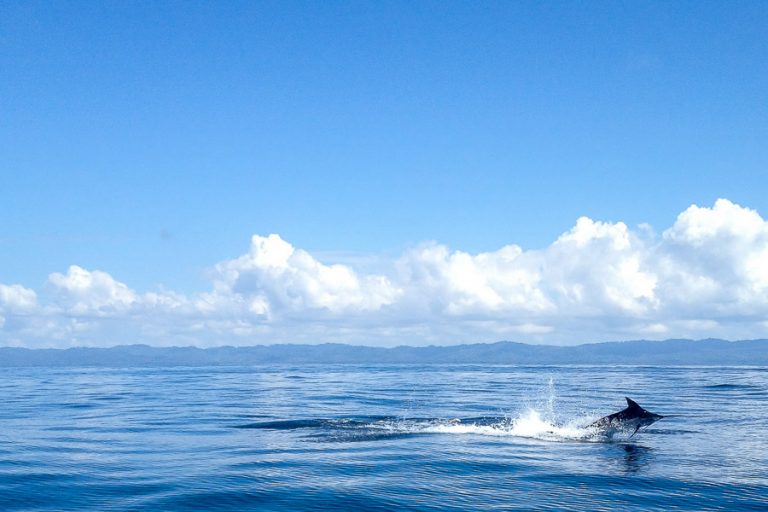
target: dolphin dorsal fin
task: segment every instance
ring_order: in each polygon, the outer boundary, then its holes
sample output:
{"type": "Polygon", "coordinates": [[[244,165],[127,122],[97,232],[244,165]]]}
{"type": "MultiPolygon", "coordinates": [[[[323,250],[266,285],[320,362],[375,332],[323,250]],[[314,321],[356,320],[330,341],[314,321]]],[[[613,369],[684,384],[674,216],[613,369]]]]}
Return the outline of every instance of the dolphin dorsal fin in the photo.
{"type": "Polygon", "coordinates": [[[628,408],[640,408],[639,404],[627,397],[624,398],[626,399],[628,406],[628,408]]]}

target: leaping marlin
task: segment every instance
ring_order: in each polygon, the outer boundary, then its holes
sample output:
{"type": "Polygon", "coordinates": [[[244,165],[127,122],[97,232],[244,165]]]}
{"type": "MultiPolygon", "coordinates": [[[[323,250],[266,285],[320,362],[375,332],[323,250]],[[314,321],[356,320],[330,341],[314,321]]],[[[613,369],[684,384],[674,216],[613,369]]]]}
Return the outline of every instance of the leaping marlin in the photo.
{"type": "Polygon", "coordinates": [[[664,417],[644,409],[635,402],[626,396],[628,407],[616,413],[603,417],[590,424],[587,428],[595,428],[604,431],[610,435],[617,430],[628,430],[634,428],[632,435],[630,437],[634,436],[641,427],[648,426],[664,417]]]}

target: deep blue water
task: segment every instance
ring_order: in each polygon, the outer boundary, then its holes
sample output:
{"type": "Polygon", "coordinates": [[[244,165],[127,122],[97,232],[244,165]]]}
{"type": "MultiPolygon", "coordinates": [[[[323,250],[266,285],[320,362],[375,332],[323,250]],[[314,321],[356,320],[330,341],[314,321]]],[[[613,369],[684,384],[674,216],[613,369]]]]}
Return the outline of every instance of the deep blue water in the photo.
{"type": "Polygon", "coordinates": [[[389,366],[354,365],[220,368],[0,368],[0,510],[92,510],[97,511],[170,510],[593,510],[768,510],[768,368],[389,366]],[[622,433],[609,440],[580,428],[598,417],[624,408],[624,395],[635,399],[644,407],[667,417],[631,438],[622,433]]]}

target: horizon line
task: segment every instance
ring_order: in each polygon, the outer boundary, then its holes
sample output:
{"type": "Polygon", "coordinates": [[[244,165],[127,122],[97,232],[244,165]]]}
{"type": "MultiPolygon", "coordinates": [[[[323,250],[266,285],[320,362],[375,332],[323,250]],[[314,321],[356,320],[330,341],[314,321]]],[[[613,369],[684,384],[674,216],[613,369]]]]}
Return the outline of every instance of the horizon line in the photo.
{"type": "Polygon", "coordinates": [[[34,347],[12,346],[0,346],[0,350],[5,349],[18,349],[31,351],[46,350],[62,351],[84,349],[109,350],[118,348],[139,347],[154,349],[189,349],[208,350],[225,348],[240,349],[262,347],[266,348],[287,346],[302,347],[342,346],[353,348],[362,348],[388,350],[401,349],[455,348],[465,346],[512,344],[541,348],[576,348],[585,346],[636,343],[650,343],[687,342],[697,343],[711,341],[730,343],[742,343],[768,341],[768,338],[733,339],[717,338],[668,338],[664,339],[637,339],[585,342],[569,345],[532,343],[510,340],[462,343],[443,345],[430,344],[426,345],[403,345],[383,346],[367,345],[337,342],[303,343],[285,342],[268,344],[199,346],[195,345],[152,345],[145,343],[118,344],[109,346],[94,346],[80,345],[68,347],[34,347]]]}

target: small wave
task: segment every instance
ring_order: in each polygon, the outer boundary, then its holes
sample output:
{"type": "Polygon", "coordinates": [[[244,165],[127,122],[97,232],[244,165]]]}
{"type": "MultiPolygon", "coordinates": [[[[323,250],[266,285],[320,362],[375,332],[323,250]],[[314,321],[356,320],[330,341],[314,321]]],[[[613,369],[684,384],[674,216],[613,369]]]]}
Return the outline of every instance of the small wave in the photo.
{"type": "Polygon", "coordinates": [[[371,423],[371,419],[360,419],[340,418],[338,419],[303,419],[266,421],[237,425],[233,428],[248,429],[285,430],[310,429],[332,429],[365,427],[371,423]]]}
{"type": "Polygon", "coordinates": [[[741,384],[725,383],[717,384],[704,386],[704,389],[713,390],[720,390],[724,391],[731,390],[748,390],[763,389],[757,386],[750,384],[741,384]]]}

